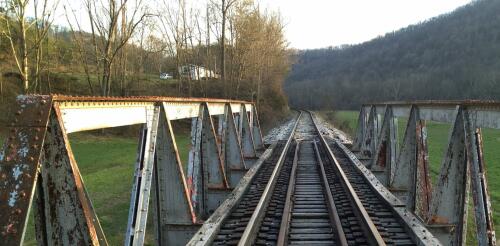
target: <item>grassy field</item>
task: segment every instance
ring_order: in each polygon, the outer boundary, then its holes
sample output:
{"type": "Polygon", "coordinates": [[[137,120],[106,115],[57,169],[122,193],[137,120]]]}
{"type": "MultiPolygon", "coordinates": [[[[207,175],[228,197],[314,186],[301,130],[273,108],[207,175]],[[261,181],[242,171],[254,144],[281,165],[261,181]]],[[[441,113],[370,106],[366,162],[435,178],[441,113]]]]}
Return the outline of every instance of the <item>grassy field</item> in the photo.
{"type": "MultiPolygon", "coordinates": [[[[496,227],[496,234],[500,233],[499,225],[500,221],[500,179],[496,179],[500,174],[500,130],[492,129],[482,129],[483,133],[484,154],[486,166],[489,190],[493,209],[493,216],[496,227]]],[[[450,124],[446,124],[434,122],[427,122],[429,160],[431,168],[431,177],[435,185],[440,170],[439,170],[449,136],[450,124]]],[[[345,126],[344,130],[353,137],[357,124],[357,118],[359,113],[354,111],[340,111],[335,113],[335,123],[345,126]]],[[[398,137],[402,140],[406,126],[407,120],[403,119],[398,119],[398,137]]],[[[323,112],[322,115],[329,115],[323,112]]]]}
{"type": "MultiPolygon", "coordinates": [[[[132,137],[98,136],[82,133],[70,134],[70,141],[76,159],[84,180],[85,185],[89,193],[106,236],[110,245],[122,245],[127,221],[128,212],[133,176],[134,166],[136,158],[137,139],[132,137]]],[[[189,138],[186,132],[176,132],[176,139],[181,153],[181,157],[185,164],[188,154],[189,138]]],[[[33,221],[30,218],[24,245],[35,245],[33,221]]],[[[148,233],[147,244],[153,244],[152,231],[152,227],[149,227],[150,233],[148,233]]],[[[3,136],[0,131],[0,142],[3,143],[3,136]]]]}

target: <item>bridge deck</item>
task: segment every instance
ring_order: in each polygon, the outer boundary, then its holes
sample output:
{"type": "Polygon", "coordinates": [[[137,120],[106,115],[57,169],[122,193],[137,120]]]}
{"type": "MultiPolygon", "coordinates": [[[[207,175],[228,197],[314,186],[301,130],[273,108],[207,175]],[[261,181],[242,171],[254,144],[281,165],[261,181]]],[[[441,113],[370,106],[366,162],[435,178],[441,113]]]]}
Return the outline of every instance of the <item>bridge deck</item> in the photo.
{"type": "Polygon", "coordinates": [[[251,183],[242,195],[241,201],[233,207],[225,208],[228,217],[215,224],[210,223],[211,229],[208,233],[203,226],[190,242],[191,245],[372,245],[416,245],[427,244],[440,245],[439,241],[429,232],[423,233],[425,227],[413,217],[411,225],[393,208],[394,204],[389,202],[383,197],[377,194],[383,191],[371,186],[371,184],[339,145],[341,144],[330,140],[325,140],[319,133],[311,114],[303,112],[297,121],[296,125],[287,142],[282,141],[255,175],[251,183]]]}

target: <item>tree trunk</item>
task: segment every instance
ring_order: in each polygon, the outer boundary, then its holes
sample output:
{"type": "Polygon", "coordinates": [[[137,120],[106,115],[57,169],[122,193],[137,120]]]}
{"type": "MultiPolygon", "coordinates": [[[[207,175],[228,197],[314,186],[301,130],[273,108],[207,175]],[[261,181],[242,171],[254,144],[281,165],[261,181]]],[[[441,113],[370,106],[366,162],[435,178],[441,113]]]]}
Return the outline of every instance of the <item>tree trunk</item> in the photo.
{"type": "Polygon", "coordinates": [[[27,44],[26,35],[26,24],[23,17],[20,21],[20,33],[21,31],[20,40],[21,45],[22,65],[22,73],[23,83],[24,93],[27,94],[29,89],[29,77],[28,56],[27,44]]]}
{"type": "Polygon", "coordinates": [[[221,48],[221,61],[220,65],[221,69],[221,77],[224,87],[224,95],[226,98],[228,94],[227,87],[226,79],[225,56],[225,48],[226,50],[225,44],[226,16],[227,13],[225,3],[227,2],[224,0],[222,0],[222,7],[221,5],[222,13],[222,17],[221,38],[220,42],[221,48]]]}

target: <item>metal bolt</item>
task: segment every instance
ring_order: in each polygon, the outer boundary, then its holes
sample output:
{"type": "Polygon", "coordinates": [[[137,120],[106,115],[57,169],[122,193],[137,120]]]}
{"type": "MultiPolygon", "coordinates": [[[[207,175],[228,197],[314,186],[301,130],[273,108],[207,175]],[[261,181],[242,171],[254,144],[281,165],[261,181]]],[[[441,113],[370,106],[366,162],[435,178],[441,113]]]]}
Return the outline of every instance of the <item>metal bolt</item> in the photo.
{"type": "Polygon", "coordinates": [[[16,111],[16,115],[20,115],[22,112],[23,111],[20,110],[16,111]]]}
{"type": "Polygon", "coordinates": [[[20,194],[21,199],[22,198],[26,197],[26,195],[25,191],[21,191],[20,194]]]}
{"type": "Polygon", "coordinates": [[[41,100],[40,104],[41,103],[43,105],[44,105],[48,102],[45,100],[41,100]]]}
{"type": "Polygon", "coordinates": [[[17,210],[16,208],[14,212],[19,215],[20,213],[21,215],[22,210],[18,208],[17,210]]]}
{"type": "Polygon", "coordinates": [[[29,158],[29,161],[34,161],[34,159],[31,155],[29,158]]]}

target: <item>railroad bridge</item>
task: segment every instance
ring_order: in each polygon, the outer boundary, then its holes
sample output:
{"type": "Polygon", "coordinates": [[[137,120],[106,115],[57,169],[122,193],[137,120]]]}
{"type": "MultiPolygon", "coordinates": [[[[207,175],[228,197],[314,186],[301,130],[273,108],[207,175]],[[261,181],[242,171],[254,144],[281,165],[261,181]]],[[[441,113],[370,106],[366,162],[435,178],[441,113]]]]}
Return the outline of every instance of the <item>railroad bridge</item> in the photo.
{"type": "Polygon", "coordinates": [[[500,128],[500,104],[495,102],[456,101],[394,102],[363,105],[360,111],[356,137],[351,145],[325,135],[312,112],[299,112],[286,138],[264,145],[255,105],[250,102],[199,98],[143,97],[114,98],[29,95],[19,96],[7,139],[0,154],[0,245],[19,245],[23,242],[30,210],[34,212],[37,241],[39,245],[108,245],[72,151],[68,134],[84,131],[130,125],[141,125],[135,170],[131,191],[127,228],[124,234],[126,245],[144,245],[146,229],[154,231],[156,245],[436,245],[466,245],[467,236],[474,236],[479,245],[497,245],[484,165],[481,128],[500,128]],[[448,146],[444,154],[437,182],[432,185],[428,160],[426,120],[451,123],[448,146]],[[179,154],[171,121],[191,119],[191,147],[185,173],[179,154]],[[398,137],[398,119],[407,119],[407,125],[402,137],[398,137]],[[466,234],[468,226],[472,226],[475,233],[466,234]],[[146,228],[149,216],[153,228],[146,228]]]}

